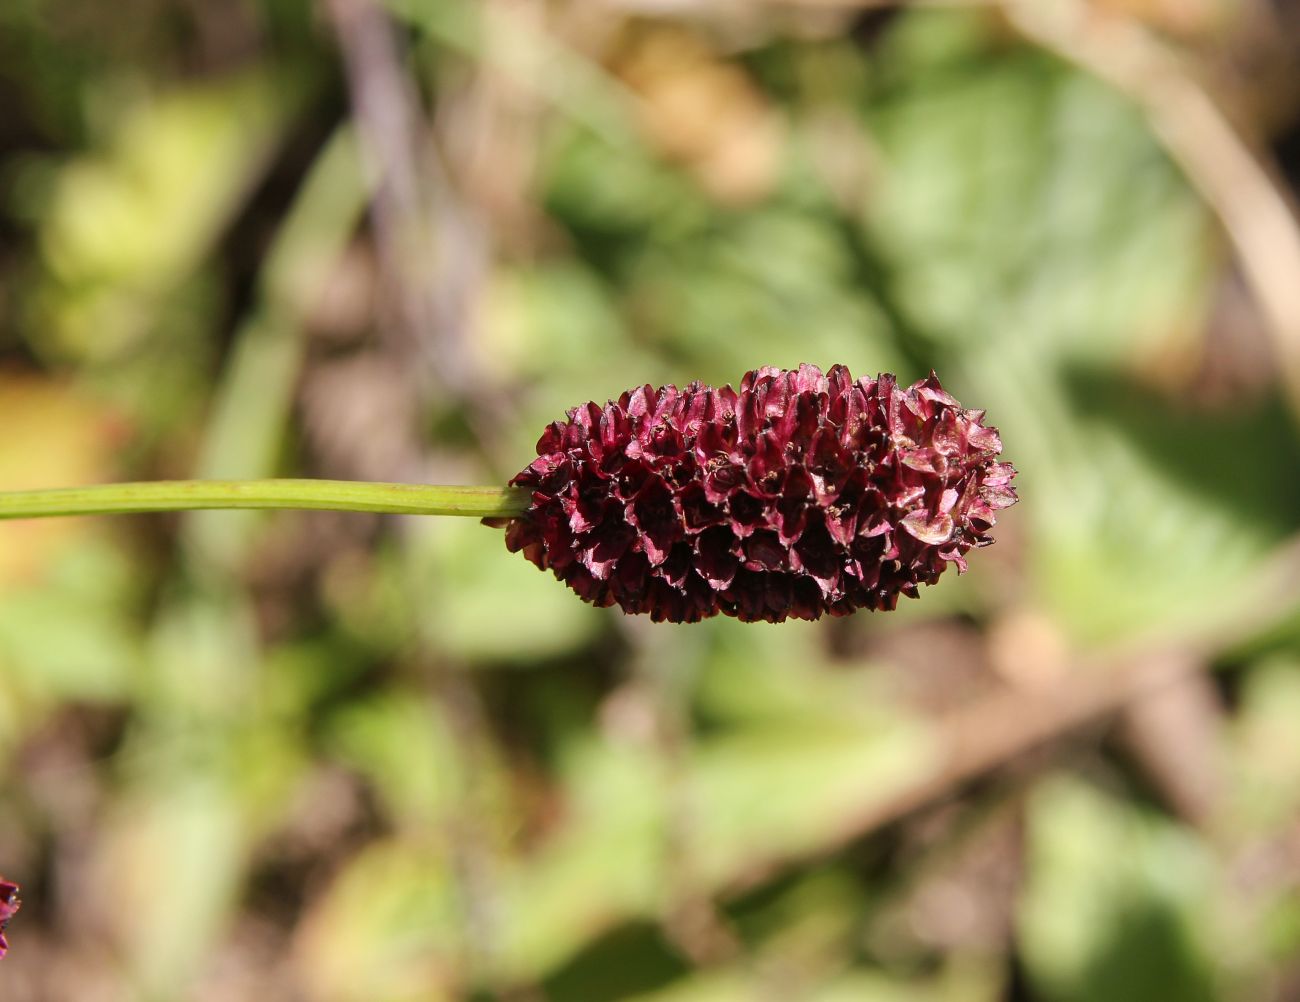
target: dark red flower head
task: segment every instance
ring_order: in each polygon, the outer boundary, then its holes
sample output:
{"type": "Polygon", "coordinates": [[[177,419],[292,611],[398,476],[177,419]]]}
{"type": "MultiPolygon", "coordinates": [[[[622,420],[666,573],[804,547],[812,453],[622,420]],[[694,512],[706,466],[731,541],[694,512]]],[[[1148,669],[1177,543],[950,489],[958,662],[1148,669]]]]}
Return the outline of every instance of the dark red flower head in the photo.
{"type": "Polygon", "coordinates": [[[7,881],[0,877],[0,958],[6,954],[8,946],[4,933],[9,921],[20,907],[19,888],[16,884],[7,881]]]}
{"type": "Polygon", "coordinates": [[[507,524],[506,545],[557,576],[587,601],[672,622],[692,622],[721,613],[747,621],[844,615],[859,608],[894,609],[900,594],[917,597],[919,585],[935,583],[949,562],[965,571],[965,553],[988,542],[996,511],[1016,503],[1011,465],[995,461],[1002,448],[996,429],[983,425],[984,411],[964,410],[933,375],[903,390],[891,374],[854,382],[846,367],[794,369],[763,368],[745,375],[738,390],[693,383],[685,388],[640,386],[603,407],[590,402],[548,427],[536,446],[539,457],[510,482],[532,490],[530,507],[507,524]]]}

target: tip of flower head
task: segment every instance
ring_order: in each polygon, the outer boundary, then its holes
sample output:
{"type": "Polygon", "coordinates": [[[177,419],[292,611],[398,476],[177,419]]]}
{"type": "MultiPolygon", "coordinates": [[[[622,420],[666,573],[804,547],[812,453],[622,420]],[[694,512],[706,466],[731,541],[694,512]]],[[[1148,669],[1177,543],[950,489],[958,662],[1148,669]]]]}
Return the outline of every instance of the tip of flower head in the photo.
{"type": "Polygon", "coordinates": [[[0,877],[0,958],[6,955],[8,948],[8,944],[4,934],[10,920],[19,909],[21,904],[18,885],[0,877]]]}
{"type": "Polygon", "coordinates": [[[941,387],[936,372],[904,389],[891,373],[855,381],[843,365],[823,371],[807,363],[791,370],[766,367],[747,372],[736,389],[693,383],[684,388],[640,386],[602,407],[592,402],[569,411],[567,422],[552,423],[538,443],[538,458],[510,481],[531,491],[530,507],[506,525],[506,545],[563,581],[586,601],[671,622],[691,622],[721,614],[748,621],[844,615],[860,608],[893,610],[900,595],[916,597],[919,584],[934,584],[950,563],[963,573],[969,550],[988,544],[997,512],[1016,502],[1013,466],[996,460],[1003,446],[995,428],[984,424],[984,411],[965,409],[941,387]]]}

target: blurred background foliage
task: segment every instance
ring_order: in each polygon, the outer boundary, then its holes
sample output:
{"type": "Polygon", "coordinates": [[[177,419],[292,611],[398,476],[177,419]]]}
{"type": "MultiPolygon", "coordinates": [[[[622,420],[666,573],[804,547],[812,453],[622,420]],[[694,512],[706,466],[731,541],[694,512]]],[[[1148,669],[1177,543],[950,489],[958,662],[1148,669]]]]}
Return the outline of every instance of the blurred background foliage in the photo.
{"type": "Polygon", "coordinates": [[[298,475],[459,483],[499,483],[527,462],[540,429],[569,407],[643,382],[736,381],[747,368],[808,362],[917,379],[930,371],[999,424],[1025,498],[971,566],[898,611],[814,624],[657,626],[585,606],[470,520],[233,513],[8,524],[0,533],[0,869],[25,887],[0,990],[7,1000],[516,1000],[526,1002],[1284,1000],[1300,998],[1300,244],[1293,206],[1300,175],[1300,5],[1288,0],[1043,0],[894,4],[855,0],[228,0],[4,0],[0,18],[0,481],[8,489],[157,477],[298,475]]]}

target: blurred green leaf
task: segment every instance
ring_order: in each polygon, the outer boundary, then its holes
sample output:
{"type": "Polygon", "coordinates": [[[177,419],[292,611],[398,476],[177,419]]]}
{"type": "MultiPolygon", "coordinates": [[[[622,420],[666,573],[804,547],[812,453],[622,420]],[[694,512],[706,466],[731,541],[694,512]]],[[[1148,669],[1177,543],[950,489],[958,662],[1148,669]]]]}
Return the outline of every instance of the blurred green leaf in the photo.
{"type": "Polygon", "coordinates": [[[890,341],[891,327],[863,285],[858,262],[834,222],[799,208],[771,207],[727,219],[723,218],[683,239],[645,244],[632,266],[629,294],[633,314],[669,349],[684,358],[703,381],[716,383],[737,382],[744,372],[761,364],[791,368],[808,361],[826,368],[837,363],[847,364],[856,375],[906,370],[890,341]]]}
{"type": "Polygon", "coordinates": [[[1194,1001],[1220,998],[1212,975],[1205,923],[1210,918],[1214,871],[1205,847],[1189,832],[1142,809],[1073,780],[1059,779],[1044,783],[1034,794],[1029,807],[1029,876],[1019,915],[1019,933],[1025,964],[1036,987],[1050,1002],[1093,1002],[1104,999],[1122,1002],[1167,997],[1194,1001]]]}
{"type": "Polygon", "coordinates": [[[427,830],[454,806],[459,757],[455,742],[433,705],[431,697],[392,690],[365,701],[354,701],[337,710],[329,721],[328,742],[335,757],[362,773],[377,789],[394,822],[427,830]]]}
{"type": "Polygon", "coordinates": [[[148,332],[156,309],[202,263],[204,255],[265,167],[289,114],[301,97],[297,82],[267,73],[251,73],[214,83],[170,91],[124,110],[106,149],[60,167],[38,236],[50,278],[33,293],[32,337],[39,350],[88,360],[103,359],[124,351],[148,332]]]}
{"type": "MultiPolygon", "coordinates": [[[[259,274],[259,299],[236,333],[235,345],[216,398],[197,465],[197,475],[211,478],[253,478],[275,476],[305,352],[303,315],[312,299],[319,294],[362,213],[366,195],[359,155],[350,129],[339,128],[316,157],[276,235],[259,274]]],[[[243,564],[258,527],[266,524],[265,512],[190,512],[185,521],[185,539],[197,566],[221,567],[227,575],[243,564]]]]}
{"type": "Polygon", "coordinates": [[[806,971],[785,972],[778,965],[770,978],[750,970],[724,970],[702,971],[663,990],[635,995],[628,1002],[749,1002],[776,994],[816,1002],[993,1002],[1004,997],[1000,975],[992,965],[976,960],[953,963],[936,976],[893,977],[873,971],[857,970],[809,978],[806,971]]]}
{"type": "Polygon", "coordinates": [[[604,613],[578,600],[552,573],[539,571],[520,555],[507,552],[500,530],[486,528],[469,519],[426,519],[408,538],[410,599],[418,611],[420,631],[433,647],[455,657],[480,661],[524,662],[573,650],[591,638],[600,627],[604,613]]]}
{"type": "Polygon", "coordinates": [[[327,1002],[437,1002],[458,997],[449,985],[457,941],[453,883],[441,852],[426,845],[396,840],[376,840],[351,860],[333,880],[326,894],[313,904],[299,932],[291,961],[312,998],[327,1002]]]}
{"type": "Polygon", "coordinates": [[[143,648],[141,633],[133,622],[129,602],[133,570],[122,553],[103,541],[84,544],[79,550],[62,555],[50,566],[44,587],[7,590],[0,604],[0,676],[5,676],[4,683],[37,698],[39,703],[64,701],[111,701],[126,697],[132,690],[143,648]]]}
{"type": "Polygon", "coordinates": [[[867,210],[868,229],[893,267],[893,283],[910,316],[950,351],[996,353],[1012,344],[1037,346],[1046,358],[1118,363],[1130,360],[1134,351],[1190,331],[1205,299],[1199,285],[1208,266],[1208,214],[1152,137],[1137,109],[1096,81],[1025,48],[988,61],[970,57],[993,54],[991,40],[971,51],[958,49],[935,67],[915,66],[892,94],[865,112],[882,145],[887,171],[867,210]]]}
{"type": "Polygon", "coordinates": [[[1300,807],[1300,731],[1294,724],[1300,717],[1300,662],[1275,656],[1255,665],[1244,682],[1239,715],[1233,728],[1234,763],[1239,771],[1232,786],[1236,809],[1250,829],[1267,831],[1290,823],[1300,807]]]}
{"type": "Polygon", "coordinates": [[[565,825],[540,848],[506,875],[501,890],[504,900],[500,968],[507,978],[536,979],[570,958],[581,946],[622,921],[655,915],[663,899],[662,870],[666,848],[664,781],[663,768],[651,749],[591,741],[571,750],[568,766],[568,811],[565,825]]]}
{"type": "Polygon", "coordinates": [[[854,832],[861,818],[910,787],[933,767],[935,751],[925,731],[902,720],[877,719],[874,726],[835,718],[833,713],[808,724],[753,728],[701,743],[693,756],[688,782],[694,862],[711,881],[722,883],[791,855],[800,856],[854,832]]]}
{"type": "Polygon", "coordinates": [[[78,898],[94,903],[89,910],[121,949],[124,962],[143,997],[169,998],[184,990],[212,959],[213,944],[220,938],[237,895],[248,842],[242,831],[240,811],[226,786],[189,771],[181,780],[141,785],[119,800],[99,832],[91,880],[77,889],[78,898]]]}
{"type": "Polygon", "coordinates": [[[900,70],[880,104],[866,112],[881,141],[888,171],[867,212],[868,232],[892,270],[890,280],[908,316],[932,339],[956,393],[984,405],[1003,434],[1007,457],[1020,467],[1023,507],[1009,516],[1030,528],[1032,589],[1080,641],[1106,643],[1226,622],[1261,599],[1254,586],[1262,559],[1287,532],[1300,528],[1287,467],[1300,461],[1300,449],[1270,408],[1192,416],[1128,376],[1139,358],[1187,358],[1206,307],[1204,281],[1213,248],[1206,211],[1162,151],[1136,108],[1094,80],[1030,50],[1001,50],[975,17],[946,33],[933,15],[915,15],[890,40],[900,70]],[[1267,462],[1230,444],[1259,436],[1267,462]]]}
{"type": "Polygon", "coordinates": [[[522,468],[535,453],[534,447],[541,430],[552,421],[561,420],[568,410],[589,400],[616,399],[624,390],[649,382],[656,385],[672,381],[673,375],[660,357],[631,343],[612,288],[592,270],[575,261],[518,270],[501,270],[487,296],[483,337],[475,344],[484,369],[513,384],[522,387],[521,402],[527,409],[518,417],[517,447],[510,452],[515,468],[522,468]]]}

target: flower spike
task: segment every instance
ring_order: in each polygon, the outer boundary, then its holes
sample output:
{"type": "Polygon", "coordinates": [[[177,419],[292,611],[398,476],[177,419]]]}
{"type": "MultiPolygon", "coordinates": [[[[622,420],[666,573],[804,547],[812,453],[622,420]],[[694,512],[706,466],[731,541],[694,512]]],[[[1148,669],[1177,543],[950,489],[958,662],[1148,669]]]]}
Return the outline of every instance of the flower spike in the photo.
{"type": "Polygon", "coordinates": [[[19,895],[19,886],[0,877],[0,957],[6,956],[8,945],[4,933],[9,921],[19,909],[21,902],[19,895]]]}
{"type": "Polygon", "coordinates": [[[648,614],[656,621],[693,622],[721,613],[749,621],[845,615],[859,608],[894,610],[900,594],[917,598],[919,584],[934,584],[950,562],[964,573],[969,550],[989,544],[996,511],[1016,503],[1012,465],[996,461],[1003,448],[996,429],[983,424],[984,411],[963,409],[933,374],[903,390],[890,373],[854,381],[845,367],[764,368],[746,373],[739,386],[637,387],[603,406],[588,402],[548,427],[537,444],[538,457],[510,482],[531,492],[529,508],[506,524],[506,546],[561,579],[588,603],[648,614]]]}

